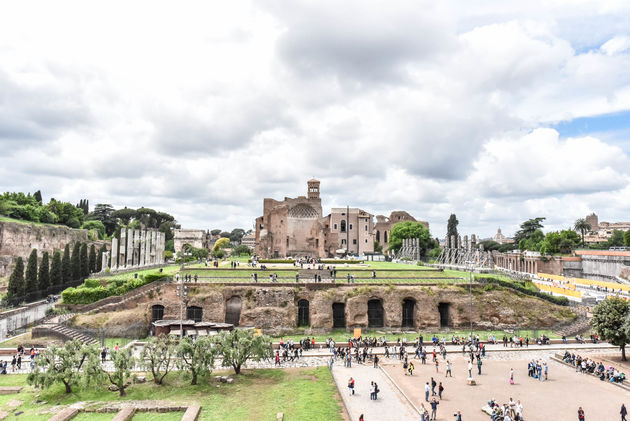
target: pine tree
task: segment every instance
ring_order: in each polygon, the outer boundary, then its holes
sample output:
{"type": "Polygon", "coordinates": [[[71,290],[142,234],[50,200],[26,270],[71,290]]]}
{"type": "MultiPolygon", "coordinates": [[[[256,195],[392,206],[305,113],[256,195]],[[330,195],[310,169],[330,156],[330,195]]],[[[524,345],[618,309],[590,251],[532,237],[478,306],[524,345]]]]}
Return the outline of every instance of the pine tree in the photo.
{"type": "Polygon", "coordinates": [[[60,250],[55,250],[52,260],[50,271],[50,282],[51,286],[61,285],[63,283],[62,266],[62,259],[60,250]]]}
{"type": "Polygon", "coordinates": [[[83,278],[89,276],[90,272],[89,271],[88,248],[86,243],[85,243],[81,245],[80,254],[80,277],[83,278]]]}
{"type": "Polygon", "coordinates": [[[88,264],[89,273],[92,273],[96,272],[96,252],[94,244],[93,243],[90,247],[89,253],[88,264]]]}
{"type": "Polygon", "coordinates": [[[49,258],[49,254],[45,251],[42,256],[42,259],[40,263],[38,278],[38,289],[44,293],[50,286],[49,258]]]}
{"type": "Polygon", "coordinates": [[[100,249],[99,250],[96,263],[96,271],[99,272],[103,270],[102,263],[103,258],[103,254],[107,251],[106,246],[107,245],[102,245],[100,249]]]}
{"type": "Polygon", "coordinates": [[[33,249],[28,259],[25,275],[25,295],[34,293],[38,290],[37,273],[37,250],[33,249]]]}
{"type": "Polygon", "coordinates": [[[13,271],[9,279],[8,290],[8,297],[11,298],[20,297],[24,295],[24,265],[22,257],[18,257],[13,271]]]}
{"type": "Polygon", "coordinates": [[[41,191],[39,190],[35,192],[33,196],[41,205],[42,203],[42,198],[41,191]]]}
{"type": "Polygon", "coordinates": [[[74,244],[71,260],[71,272],[73,281],[81,279],[81,264],[80,255],[81,243],[78,242],[74,244]]]}
{"type": "Polygon", "coordinates": [[[70,253],[70,245],[66,244],[64,251],[62,260],[61,265],[61,275],[62,283],[64,284],[72,280],[72,273],[70,253]]]}

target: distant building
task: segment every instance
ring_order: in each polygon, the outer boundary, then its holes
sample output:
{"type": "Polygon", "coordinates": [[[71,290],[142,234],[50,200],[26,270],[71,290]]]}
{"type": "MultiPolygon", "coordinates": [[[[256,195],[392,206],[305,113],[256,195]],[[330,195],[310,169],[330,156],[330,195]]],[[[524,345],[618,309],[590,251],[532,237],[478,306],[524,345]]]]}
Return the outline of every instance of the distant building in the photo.
{"type": "Polygon", "coordinates": [[[513,238],[509,238],[502,234],[501,228],[498,228],[497,233],[493,236],[492,240],[500,244],[510,244],[514,243],[514,239],[513,238]]]}
{"type": "Polygon", "coordinates": [[[361,255],[374,252],[374,245],[373,232],[374,228],[373,221],[373,215],[363,210],[356,208],[333,208],[330,215],[329,228],[331,234],[338,236],[338,250],[347,250],[348,254],[361,255]]]}
{"type": "Polygon", "coordinates": [[[406,211],[392,211],[389,218],[383,215],[377,215],[376,218],[377,221],[374,227],[374,240],[380,244],[383,248],[383,253],[387,252],[389,245],[389,237],[391,230],[395,224],[406,221],[419,222],[423,224],[429,230],[429,223],[425,221],[418,221],[406,211]]]}
{"type": "Polygon", "coordinates": [[[605,242],[610,238],[615,230],[626,231],[630,230],[630,222],[604,222],[606,221],[599,222],[598,217],[594,212],[585,218],[591,227],[590,232],[585,235],[585,242],[590,243],[605,242]]]}
{"type": "Polygon", "coordinates": [[[212,242],[210,233],[204,230],[186,229],[173,229],[174,237],[174,247],[175,253],[181,251],[184,245],[188,244],[193,247],[198,248],[210,248],[212,242]]]}
{"type": "Polygon", "coordinates": [[[241,242],[241,244],[246,246],[253,250],[255,249],[256,241],[256,236],[255,232],[250,232],[242,237],[241,242]]]}

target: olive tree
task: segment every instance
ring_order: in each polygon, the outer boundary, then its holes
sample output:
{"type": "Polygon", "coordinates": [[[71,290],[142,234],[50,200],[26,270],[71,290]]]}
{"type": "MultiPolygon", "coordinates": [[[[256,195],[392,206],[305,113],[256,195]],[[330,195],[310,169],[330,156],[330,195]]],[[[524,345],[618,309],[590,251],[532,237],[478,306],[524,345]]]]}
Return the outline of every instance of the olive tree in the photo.
{"type": "Polygon", "coordinates": [[[72,340],[65,343],[63,347],[52,345],[44,350],[35,360],[35,369],[28,375],[27,380],[29,384],[39,388],[45,389],[58,382],[64,384],[66,393],[71,393],[74,386],[81,384],[88,384],[92,380],[100,378],[101,373],[101,369],[98,350],[93,346],[87,346],[76,340],[72,340]]]}
{"type": "Polygon", "coordinates": [[[164,335],[148,339],[140,355],[141,362],[145,369],[150,370],[155,384],[161,385],[168,374],[174,367],[176,362],[176,352],[175,341],[164,335]]]}
{"type": "Polygon", "coordinates": [[[222,365],[225,367],[232,367],[236,374],[240,374],[242,366],[250,359],[254,361],[259,361],[262,359],[272,357],[271,341],[269,337],[265,335],[256,335],[254,331],[249,329],[235,329],[230,332],[224,331],[215,337],[214,341],[217,355],[222,357],[222,365]]]}
{"type": "Polygon", "coordinates": [[[131,370],[135,367],[136,361],[132,354],[130,349],[114,351],[111,352],[111,359],[114,369],[114,371],[106,373],[109,381],[112,385],[116,386],[119,396],[125,396],[126,394],[125,389],[129,387],[132,384],[128,381],[131,376],[131,370]]]}
{"type": "Polygon", "coordinates": [[[181,339],[177,347],[178,369],[189,371],[191,375],[191,385],[196,385],[199,376],[209,375],[212,371],[215,358],[215,348],[212,339],[207,336],[203,336],[194,341],[189,337],[185,337],[181,339]]]}

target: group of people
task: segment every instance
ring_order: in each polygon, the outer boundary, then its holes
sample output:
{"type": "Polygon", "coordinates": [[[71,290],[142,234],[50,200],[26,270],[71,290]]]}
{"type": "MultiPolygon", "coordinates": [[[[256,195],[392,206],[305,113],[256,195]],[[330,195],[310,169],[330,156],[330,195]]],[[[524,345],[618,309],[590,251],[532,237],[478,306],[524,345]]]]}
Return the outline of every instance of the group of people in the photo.
{"type": "Polygon", "coordinates": [[[576,373],[585,374],[593,374],[603,381],[616,382],[622,383],[626,378],[625,374],[613,366],[606,366],[601,362],[595,362],[594,360],[564,351],[563,362],[570,364],[575,367],[576,373]]]}
{"type": "MultiPolygon", "coordinates": [[[[370,400],[377,400],[378,398],[378,394],[380,390],[377,383],[371,380],[370,385],[370,400]]],[[[350,377],[348,381],[348,385],[349,393],[351,396],[355,395],[356,382],[354,378],[350,377]]]]}
{"type": "Polygon", "coordinates": [[[548,370],[549,368],[546,362],[538,360],[533,360],[528,363],[528,377],[531,377],[540,381],[544,381],[548,380],[548,370]]]}
{"type": "MultiPolygon", "coordinates": [[[[10,365],[11,365],[11,371],[14,372],[22,369],[23,358],[29,358],[30,369],[33,370],[35,366],[35,359],[39,354],[38,350],[32,347],[28,351],[21,345],[19,345],[16,354],[13,355],[10,365]]],[[[0,362],[0,375],[4,375],[8,374],[8,368],[9,362],[5,361],[4,363],[0,362]]]]}
{"type": "Polygon", "coordinates": [[[508,402],[502,405],[498,404],[494,398],[490,399],[488,402],[488,406],[491,412],[491,421],[523,421],[523,407],[519,399],[516,403],[511,396],[508,402]]]}

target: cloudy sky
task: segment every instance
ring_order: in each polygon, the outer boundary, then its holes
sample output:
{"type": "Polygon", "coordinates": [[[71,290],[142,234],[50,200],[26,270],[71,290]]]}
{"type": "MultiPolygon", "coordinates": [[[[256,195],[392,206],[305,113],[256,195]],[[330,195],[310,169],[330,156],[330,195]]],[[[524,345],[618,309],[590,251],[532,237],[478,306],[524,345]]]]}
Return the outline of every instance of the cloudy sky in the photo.
{"type": "Polygon", "coordinates": [[[0,8],[0,188],[5,191],[43,191],[44,197],[132,207],[146,206],[172,213],[186,228],[251,228],[262,211],[262,198],[305,195],[307,178],[321,179],[324,210],[349,204],[379,214],[401,209],[430,222],[433,236],[444,236],[449,213],[457,213],[461,232],[489,236],[500,226],[510,235],[524,219],[546,215],[548,229],[568,228],[575,219],[595,210],[603,221],[630,220],[630,2],[573,0],[487,1],[260,1],[115,2],[4,2],[0,8]]]}

